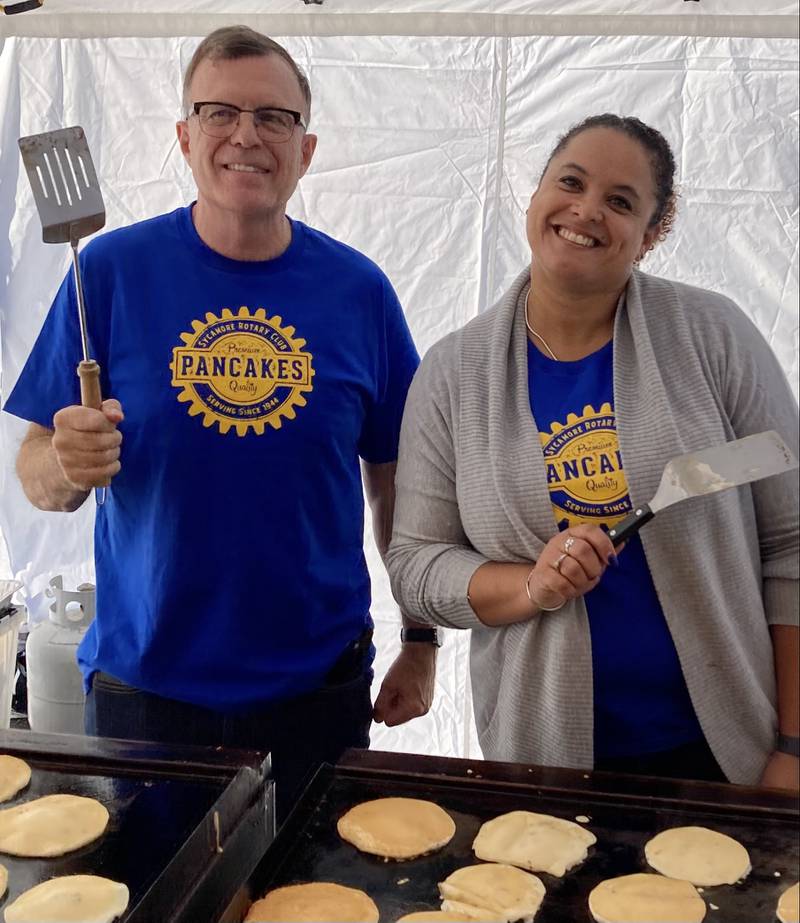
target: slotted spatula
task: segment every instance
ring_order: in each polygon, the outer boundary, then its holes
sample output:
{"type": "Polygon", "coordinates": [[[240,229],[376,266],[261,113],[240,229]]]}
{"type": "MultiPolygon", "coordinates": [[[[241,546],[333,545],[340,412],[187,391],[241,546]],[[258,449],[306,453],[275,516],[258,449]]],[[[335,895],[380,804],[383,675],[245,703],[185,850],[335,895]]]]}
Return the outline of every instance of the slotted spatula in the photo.
{"type": "MultiPolygon", "coordinates": [[[[78,254],[78,241],[102,228],[105,223],[105,208],[85,134],[81,127],[77,126],[20,138],[18,143],[42,224],[44,243],[69,243],[72,249],[73,264],[83,357],[77,368],[80,384],[82,405],[100,410],[102,402],[99,377],[101,368],[89,355],[84,296],[78,254]]],[[[105,500],[105,486],[95,490],[96,501],[101,506],[105,500]]]]}

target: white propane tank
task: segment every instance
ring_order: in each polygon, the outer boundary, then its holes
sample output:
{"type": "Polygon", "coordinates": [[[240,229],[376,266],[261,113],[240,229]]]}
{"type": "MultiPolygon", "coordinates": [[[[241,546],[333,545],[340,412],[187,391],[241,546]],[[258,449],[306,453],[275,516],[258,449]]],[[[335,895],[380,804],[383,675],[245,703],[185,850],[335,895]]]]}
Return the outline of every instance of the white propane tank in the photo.
{"type": "Polygon", "coordinates": [[[76,650],[95,615],[95,587],[91,584],[81,584],[76,591],[64,591],[62,576],[56,576],[50,580],[50,588],[44,592],[55,600],[50,607],[49,620],[36,625],[30,632],[26,644],[26,655],[29,726],[33,731],[82,734],[84,730],[83,717],[85,697],[82,684],[82,679],[76,660],[76,650]]]}

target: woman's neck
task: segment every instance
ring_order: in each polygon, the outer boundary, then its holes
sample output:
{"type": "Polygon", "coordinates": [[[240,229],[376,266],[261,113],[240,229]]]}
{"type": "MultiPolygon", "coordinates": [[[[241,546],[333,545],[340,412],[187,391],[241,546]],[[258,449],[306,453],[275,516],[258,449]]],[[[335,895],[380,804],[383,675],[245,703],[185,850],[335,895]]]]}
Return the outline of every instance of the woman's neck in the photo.
{"type": "Polygon", "coordinates": [[[527,301],[527,318],[529,326],[535,330],[539,337],[531,337],[532,341],[546,356],[550,354],[541,341],[544,340],[552,354],[562,361],[574,361],[595,352],[612,338],[616,309],[622,289],[607,292],[569,291],[551,285],[532,271],[532,282],[527,301]]]}

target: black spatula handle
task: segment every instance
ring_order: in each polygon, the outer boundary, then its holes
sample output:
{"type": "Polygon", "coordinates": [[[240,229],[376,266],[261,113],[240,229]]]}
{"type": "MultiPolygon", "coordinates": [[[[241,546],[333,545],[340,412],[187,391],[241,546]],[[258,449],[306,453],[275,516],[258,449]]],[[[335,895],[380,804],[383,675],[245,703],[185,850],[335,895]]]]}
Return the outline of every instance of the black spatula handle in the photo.
{"type": "Polygon", "coordinates": [[[649,505],[645,504],[638,507],[630,514],[613,528],[609,530],[608,535],[616,548],[635,535],[641,527],[651,520],[655,515],[649,505]]]}
{"type": "Polygon", "coordinates": [[[33,10],[42,6],[44,0],[22,0],[22,2],[2,5],[0,7],[5,14],[11,15],[33,10]]]}

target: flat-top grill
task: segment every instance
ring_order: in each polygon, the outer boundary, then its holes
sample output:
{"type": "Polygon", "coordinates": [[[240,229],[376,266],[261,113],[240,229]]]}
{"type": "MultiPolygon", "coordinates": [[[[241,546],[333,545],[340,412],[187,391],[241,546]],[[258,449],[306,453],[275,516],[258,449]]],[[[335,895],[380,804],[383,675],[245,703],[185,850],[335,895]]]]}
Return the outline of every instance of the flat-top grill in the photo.
{"type": "Polygon", "coordinates": [[[644,858],[644,845],[655,833],[672,826],[704,825],[739,839],[749,851],[754,869],[742,883],[703,889],[702,895],[708,905],[707,923],[772,923],[780,893],[798,878],[800,851],[797,799],[779,792],[736,786],[683,782],[507,764],[369,752],[351,751],[340,765],[323,767],[255,870],[245,890],[224,917],[224,922],[241,920],[247,898],[259,897],[271,887],[308,881],[331,881],[365,890],[379,906],[381,923],[391,923],[407,912],[439,908],[437,884],[460,866],[478,862],[470,847],[482,822],[505,812],[522,809],[573,819],[584,814],[591,819],[586,825],[598,838],[585,863],[560,878],[539,874],[548,892],[535,923],[590,923],[587,895],[602,879],[649,870],[644,858]],[[406,796],[433,800],[451,814],[458,828],[449,846],[431,855],[406,862],[388,862],[359,852],[336,835],[336,820],[357,802],[387,796],[406,796]]]}
{"type": "Polygon", "coordinates": [[[9,871],[9,888],[0,910],[27,889],[56,875],[95,874],[126,883],[130,892],[130,906],[120,919],[124,923],[214,923],[265,850],[273,831],[271,783],[267,781],[270,761],[251,751],[217,751],[212,748],[176,747],[66,735],[36,734],[24,731],[0,732],[0,752],[24,758],[32,767],[31,785],[0,807],[13,806],[47,794],[64,793],[96,798],[110,810],[109,826],[101,838],[81,849],[50,859],[19,858],[0,853],[0,861],[9,871]]]}

